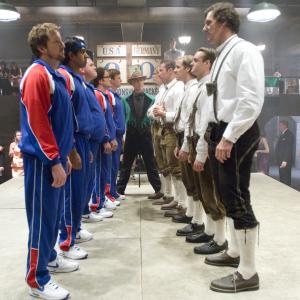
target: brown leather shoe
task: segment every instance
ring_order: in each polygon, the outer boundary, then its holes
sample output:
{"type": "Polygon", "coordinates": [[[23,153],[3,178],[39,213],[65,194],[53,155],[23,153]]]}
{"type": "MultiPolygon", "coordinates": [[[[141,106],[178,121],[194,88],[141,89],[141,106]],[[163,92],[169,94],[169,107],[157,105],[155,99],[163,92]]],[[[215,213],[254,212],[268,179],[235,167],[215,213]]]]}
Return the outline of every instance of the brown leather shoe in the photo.
{"type": "Polygon", "coordinates": [[[217,292],[226,293],[234,293],[246,291],[251,291],[258,290],[259,288],[259,278],[257,273],[247,280],[245,280],[239,272],[235,272],[235,273],[225,277],[215,280],[211,282],[210,289],[217,292]]]}
{"type": "Polygon", "coordinates": [[[167,217],[172,217],[178,215],[185,215],[186,211],[187,210],[181,207],[177,207],[177,209],[170,210],[165,212],[164,216],[167,217]]]}
{"type": "Polygon", "coordinates": [[[152,205],[161,205],[168,204],[173,200],[168,197],[163,197],[163,198],[152,201],[152,205]]]}
{"type": "Polygon", "coordinates": [[[161,210],[171,210],[177,208],[178,204],[178,202],[174,200],[170,202],[170,203],[162,205],[161,210]]]}
{"type": "Polygon", "coordinates": [[[174,197],[172,196],[163,196],[163,199],[167,201],[169,202],[167,203],[169,203],[174,200],[174,197]]]}
{"type": "Polygon", "coordinates": [[[161,205],[165,204],[165,200],[164,202],[163,198],[159,198],[161,199],[154,200],[152,201],[152,205],[161,205]]]}
{"type": "Polygon", "coordinates": [[[224,252],[217,255],[215,255],[209,256],[205,258],[205,263],[209,265],[218,266],[227,266],[237,268],[239,264],[240,260],[240,257],[233,258],[227,254],[227,251],[224,252]]]}
{"type": "Polygon", "coordinates": [[[153,200],[162,198],[164,195],[163,193],[159,192],[152,194],[148,196],[148,200],[149,199],[153,200]]]}

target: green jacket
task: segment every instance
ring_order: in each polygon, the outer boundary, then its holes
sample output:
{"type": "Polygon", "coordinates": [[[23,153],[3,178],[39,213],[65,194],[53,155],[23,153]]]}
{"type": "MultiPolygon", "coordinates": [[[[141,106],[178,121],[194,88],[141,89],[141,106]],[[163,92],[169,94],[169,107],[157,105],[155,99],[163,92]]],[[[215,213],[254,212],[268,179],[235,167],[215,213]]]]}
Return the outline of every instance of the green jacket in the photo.
{"type": "Polygon", "coordinates": [[[124,107],[126,124],[127,124],[127,127],[132,127],[138,129],[142,129],[148,127],[150,127],[151,123],[151,121],[147,116],[147,112],[150,107],[154,102],[155,98],[151,95],[145,92],[144,93],[145,96],[144,99],[143,114],[144,116],[141,122],[139,124],[132,112],[133,106],[133,93],[126,97],[122,99],[124,107]]]}

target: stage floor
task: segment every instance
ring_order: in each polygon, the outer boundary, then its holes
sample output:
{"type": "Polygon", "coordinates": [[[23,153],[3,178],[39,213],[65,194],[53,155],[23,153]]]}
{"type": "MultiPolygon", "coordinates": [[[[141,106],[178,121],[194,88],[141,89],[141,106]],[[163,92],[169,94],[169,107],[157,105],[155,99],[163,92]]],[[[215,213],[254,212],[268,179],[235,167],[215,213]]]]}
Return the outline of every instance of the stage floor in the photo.
{"type": "MultiPolygon", "coordinates": [[[[210,281],[233,272],[233,268],[219,268],[203,264],[204,257],[192,253],[194,245],[185,243],[184,238],[175,236],[176,229],[180,228],[183,224],[176,224],[163,217],[163,212],[156,206],[152,206],[146,195],[153,192],[151,187],[143,182],[140,188],[135,184],[127,188],[128,197],[116,211],[114,218],[98,223],[83,226],[94,234],[94,240],[80,245],[90,253],[88,259],[80,262],[80,270],[74,273],[54,275],[55,280],[70,291],[72,300],[133,300],[137,299],[150,300],[186,300],[190,299],[221,300],[231,299],[242,300],[300,300],[300,193],[262,174],[253,174],[251,181],[251,189],[254,209],[260,222],[259,243],[257,250],[257,263],[261,284],[260,291],[240,293],[236,295],[215,293],[209,290],[210,281]]],[[[30,299],[24,279],[28,229],[25,215],[22,179],[13,179],[0,186],[0,226],[1,230],[0,251],[1,270],[0,275],[0,300],[25,300],[30,299]]]]}

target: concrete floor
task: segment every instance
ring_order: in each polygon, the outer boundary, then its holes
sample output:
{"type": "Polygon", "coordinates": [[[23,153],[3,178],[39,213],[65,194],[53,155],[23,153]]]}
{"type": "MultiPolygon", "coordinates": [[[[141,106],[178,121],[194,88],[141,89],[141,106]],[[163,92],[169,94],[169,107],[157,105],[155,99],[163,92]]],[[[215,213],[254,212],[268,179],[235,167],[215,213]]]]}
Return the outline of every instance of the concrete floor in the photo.
{"type": "MultiPolygon", "coordinates": [[[[80,270],[70,274],[54,275],[55,280],[70,291],[73,300],[120,300],[170,300],[202,299],[209,300],[229,299],[246,300],[300,300],[300,257],[299,253],[300,237],[300,198],[298,192],[262,174],[254,174],[251,186],[254,208],[261,223],[259,245],[257,249],[257,262],[261,283],[261,290],[254,292],[241,293],[236,295],[215,293],[209,290],[209,284],[211,280],[232,272],[233,268],[217,268],[203,263],[204,257],[193,254],[193,245],[185,243],[183,238],[175,236],[175,231],[182,225],[173,223],[169,219],[162,217],[163,213],[146,198],[146,194],[152,193],[152,188],[143,182],[141,188],[131,184],[127,189],[128,197],[116,212],[113,219],[84,226],[94,234],[94,240],[82,245],[89,253],[89,259],[80,262],[80,270]]],[[[9,181],[0,186],[0,226],[1,230],[0,251],[1,270],[0,275],[0,300],[30,300],[24,280],[26,252],[27,228],[23,199],[23,181],[18,179],[9,181]]]]}

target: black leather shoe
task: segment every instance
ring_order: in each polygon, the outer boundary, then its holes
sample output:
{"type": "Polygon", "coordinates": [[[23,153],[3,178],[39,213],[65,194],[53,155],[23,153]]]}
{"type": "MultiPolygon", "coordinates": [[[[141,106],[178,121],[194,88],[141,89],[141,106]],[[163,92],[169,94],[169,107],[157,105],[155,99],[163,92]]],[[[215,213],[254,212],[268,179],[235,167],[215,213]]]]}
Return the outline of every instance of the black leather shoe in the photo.
{"type": "Polygon", "coordinates": [[[214,236],[215,235],[208,235],[204,232],[202,233],[201,233],[189,235],[186,238],[186,242],[193,243],[206,243],[212,240],[214,236]]]}
{"type": "Polygon", "coordinates": [[[189,217],[185,215],[176,215],[172,217],[172,222],[179,223],[184,223],[188,224],[192,221],[192,217],[189,217]]]}
{"type": "Polygon", "coordinates": [[[199,225],[199,224],[190,223],[181,229],[178,229],[176,233],[177,236],[186,236],[192,234],[199,233],[203,233],[204,229],[204,224],[199,225]]]}
{"type": "Polygon", "coordinates": [[[154,200],[162,198],[164,195],[163,193],[159,192],[152,194],[148,196],[148,199],[154,200]]]}
{"type": "Polygon", "coordinates": [[[217,292],[228,293],[235,293],[239,292],[248,291],[258,290],[259,288],[259,278],[257,273],[253,275],[250,279],[246,280],[245,280],[239,272],[235,272],[234,274],[215,280],[211,282],[210,289],[217,292]]]}
{"type": "Polygon", "coordinates": [[[240,260],[240,257],[238,257],[234,258],[228,255],[227,252],[228,251],[215,255],[209,256],[205,258],[205,263],[209,265],[218,266],[227,266],[237,268],[239,264],[240,260]]]}
{"type": "Polygon", "coordinates": [[[220,252],[224,250],[227,250],[228,246],[228,242],[226,241],[220,246],[213,240],[204,245],[200,246],[194,248],[194,253],[197,254],[206,254],[204,255],[211,254],[215,254],[220,252]]]}

